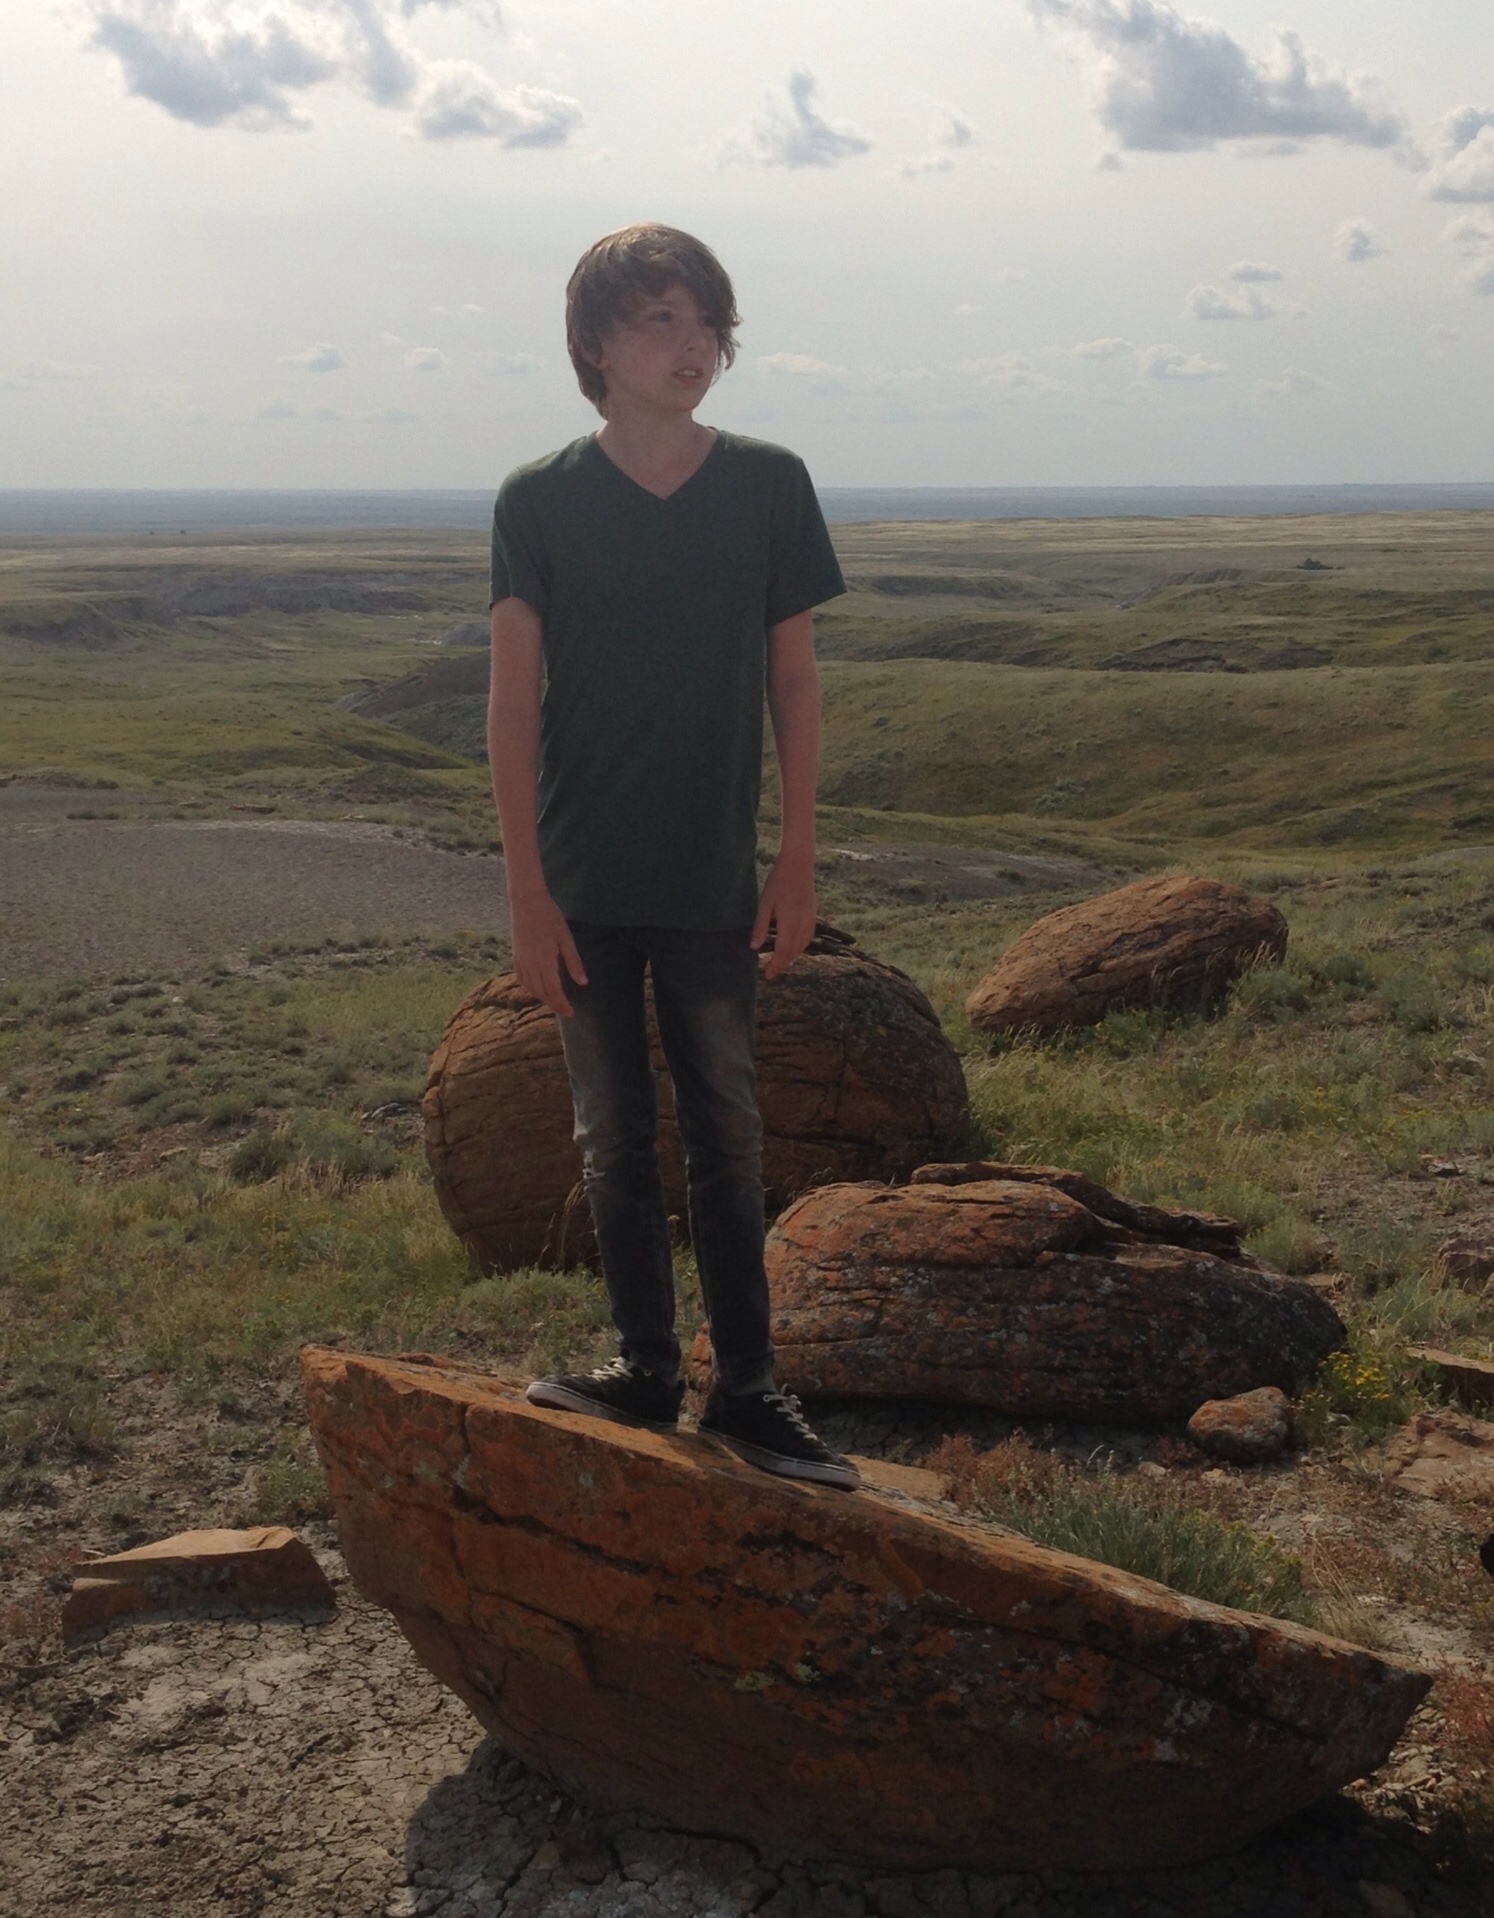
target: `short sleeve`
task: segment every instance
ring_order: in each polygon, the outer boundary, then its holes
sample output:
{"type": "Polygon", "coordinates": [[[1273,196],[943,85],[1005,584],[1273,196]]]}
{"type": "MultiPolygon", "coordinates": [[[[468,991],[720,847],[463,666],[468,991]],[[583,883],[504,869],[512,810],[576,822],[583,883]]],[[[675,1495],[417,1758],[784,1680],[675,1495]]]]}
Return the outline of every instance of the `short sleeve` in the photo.
{"type": "Polygon", "coordinates": [[[839,595],[847,590],[809,474],[802,461],[791,456],[775,489],[770,546],[770,564],[765,623],[772,626],[839,595]]]}
{"type": "Polygon", "coordinates": [[[490,607],[509,596],[522,599],[543,618],[549,607],[549,570],[539,521],[534,509],[533,484],[523,473],[514,473],[501,486],[494,506],[490,569],[490,607]]]}

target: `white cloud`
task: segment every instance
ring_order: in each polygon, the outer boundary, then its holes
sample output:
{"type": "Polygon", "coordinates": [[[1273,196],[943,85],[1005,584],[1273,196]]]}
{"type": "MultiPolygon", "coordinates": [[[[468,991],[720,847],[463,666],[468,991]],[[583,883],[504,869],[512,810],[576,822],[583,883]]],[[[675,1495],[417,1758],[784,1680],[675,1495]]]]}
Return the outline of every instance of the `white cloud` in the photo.
{"type": "Polygon", "coordinates": [[[485,71],[469,62],[442,62],[433,67],[417,113],[414,130],[425,139],[438,141],[465,138],[490,139],[507,149],[565,146],[583,121],[580,106],[573,98],[525,85],[502,91],[485,71]]]}
{"type": "Polygon", "coordinates": [[[977,375],[980,385],[1012,391],[1040,393],[1057,393],[1069,390],[1064,383],[1037,368],[1026,354],[1009,352],[989,359],[958,362],[952,370],[967,375],[977,375]]]}
{"type": "Polygon", "coordinates": [[[407,370],[425,373],[437,373],[443,371],[446,365],[445,356],[439,348],[431,346],[417,346],[412,348],[405,354],[404,363],[407,370]]]}
{"type": "Polygon", "coordinates": [[[1104,130],[1125,150],[1180,151],[1211,148],[1221,141],[1334,139],[1352,145],[1387,148],[1405,143],[1407,125],[1367,76],[1332,71],[1307,52],[1297,34],[1279,30],[1274,54],[1262,60],[1251,55],[1221,27],[1182,16],[1163,0],[1028,0],[1037,19],[1060,22],[1087,38],[1099,56],[1093,107],[1104,130]]]}
{"type": "Polygon", "coordinates": [[[956,304],[951,310],[954,317],[973,317],[981,315],[987,310],[982,304],[963,302],[956,304]]]}
{"type": "Polygon", "coordinates": [[[416,108],[415,131],[425,138],[482,137],[508,147],[564,145],[581,119],[578,105],[550,92],[522,86],[504,92],[490,74],[469,62],[429,62],[405,36],[404,25],[427,8],[459,12],[495,30],[501,21],[492,0],[81,0],[92,46],[117,60],[128,93],[157,104],[173,117],[195,126],[307,130],[312,123],[300,100],[319,86],[339,84],[383,109],[416,108]]]}
{"type": "Polygon", "coordinates": [[[1461,329],[1444,323],[1435,323],[1427,329],[1429,337],[1440,343],[1449,343],[1462,339],[1461,329]]]}
{"type": "Polygon", "coordinates": [[[1481,295],[1494,295],[1494,216],[1481,211],[1479,213],[1459,216],[1450,222],[1444,231],[1443,237],[1468,264],[1460,280],[1468,290],[1481,295]]]}
{"type": "Polygon", "coordinates": [[[401,426],[416,423],[420,416],[396,406],[365,416],[368,423],[401,426]]]}
{"type": "Polygon", "coordinates": [[[1442,201],[1481,202],[1494,201],[1494,110],[1463,106],[1446,115],[1439,128],[1440,155],[1428,175],[1425,189],[1429,197],[1442,201]]]}
{"type": "Polygon", "coordinates": [[[1115,358],[1135,351],[1130,341],[1118,337],[1105,337],[1077,344],[1071,350],[1075,357],[1094,360],[1115,358]]]}
{"type": "Polygon", "coordinates": [[[1361,264],[1385,255],[1386,249],[1380,244],[1372,227],[1363,219],[1352,219],[1342,223],[1335,233],[1334,248],[1339,256],[1350,264],[1361,264]]]}
{"type": "Polygon", "coordinates": [[[784,376],[802,378],[818,377],[840,380],[848,377],[848,370],[811,356],[784,351],[759,357],[757,363],[759,371],[770,376],[784,376]]]}
{"type": "Polygon", "coordinates": [[[792,169],[833,166],[870,150],[872,143],[850,127],[834,125],[823,118],[812,105],[818,81],[806,67],[793,70],[787,83],[787,100],[770,99],[743,141],[730,141],[719,155],[722,162],[786,167],[792,169]]]}
{"type": "Polygon", "coordinates": [[[68,383],[92,380],[99,376],[99,370],[96,366],[48,359],[25,362],[18,370],[21,378],[28,384],[49,383],[68,383]]]}
{"type": "Polygon", "coordinates": [[[279,364],[311,373],[324,374],[341,370],[347,364],[343,355],[335,344],[323,342],[307,348],[300,352],[281,356],[279,364]]]}
{"type": "Polygon", "coordinates": [[[1283,310],[1279,303],[1259,293],[1253,285],[1246,285],[1240,292],[1230,292],[1211,285],[1201,285],[1192,289],[1187,297],[1184,316],[1203,321],[1264,321],[1278,317],[1283,310]]]}
{"type": "Polygon", "coordinates": [[[1227,268],[1227,277],[1237,283],[1251,284],[1277,282],[1284,280],[1286,276],[1283,270],[1273,265],[1258,262],[1240,261],[1227,268]]]}
{"type": "Polygon", "coordinates": [[[1142,377],[1150,380],[1191,382],[1208,380],[1225,376],[1229,370],[1226,365],[1209,361],[1198,355],[1191,355],[1170,344],[1158,344],[1147,349],[1141,354],[1140,371],[1142,377]]]}
{"type": "Polygon", "coordinates": [[[948,172],[956,166],[956,154],[979,144],[978,138],[968,123],[956,114],[948,113],[942,128],[934,136],[931,150],[922,157],[904,162],[897,171],[905,178],[933,172],[948,172]]]}
{"type": "Polygon", "coordinates": [[[1275,379],[1263,379],[1256,382],[1254,390],[1256,397],[1263,400],[1278,400],[1320,391],[1323,383],[1318,377],[1298,367],[1288,367],[1275,379]]]}

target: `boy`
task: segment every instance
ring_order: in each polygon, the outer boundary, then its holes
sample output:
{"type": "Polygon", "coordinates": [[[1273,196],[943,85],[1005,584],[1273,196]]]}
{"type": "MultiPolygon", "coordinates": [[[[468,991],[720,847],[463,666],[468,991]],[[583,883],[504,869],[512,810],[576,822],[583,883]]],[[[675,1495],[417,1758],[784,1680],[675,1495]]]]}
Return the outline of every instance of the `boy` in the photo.
{"type": "Polygon", "coordinates": [[[600,431],[510,475],[496,499],[492,552],[492,666],[488,745],[506,864],[516,974],[559,1017],[588,1194],[620,1355],[594,1372],[541,1378],[527,1388],[530,1402],[673,1431],[682,1398],[670,1242],[656,1147],[657,1111],[645,1029],[644,974],[647,967],[686,1153],[690,1223],[712,1335],[716,1374],[699,1427],[769,1472],[852,1488],[856,1469],[822,1444],[772,1376],[753,1025],[758,952],[774,934],[766,976],[779,977],[807,946],[814,928],[814,806],[819,712],[811,608],[846,590],[805,468],[786,450],[705,427],[693,412],[736,348],[734,290],[712,252],[679,230],[643,224],[607,236],[584,254],[567,287],[567,345],[582,391],[604,418],[600,431]],[[759,894],[754,855],[765,684],[782,779],[779,854],[759,894]]]}

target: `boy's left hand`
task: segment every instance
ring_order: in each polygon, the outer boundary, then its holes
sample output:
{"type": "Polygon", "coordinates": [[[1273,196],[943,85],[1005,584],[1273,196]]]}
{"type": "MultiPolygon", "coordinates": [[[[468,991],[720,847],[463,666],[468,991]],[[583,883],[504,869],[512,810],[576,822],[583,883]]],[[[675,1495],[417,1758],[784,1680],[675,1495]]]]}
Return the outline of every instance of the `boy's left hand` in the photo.
{"type": "Polygon", "coordinates": [[[779,978],[805,950],[814,935],[816,903],[812,866],[806,871],[786,868],[781,860],[775,862],[764,885],[750,939],[751,949],[761,951],[771,928],[775,941],[763,974],[769,980],[779,978]]]}

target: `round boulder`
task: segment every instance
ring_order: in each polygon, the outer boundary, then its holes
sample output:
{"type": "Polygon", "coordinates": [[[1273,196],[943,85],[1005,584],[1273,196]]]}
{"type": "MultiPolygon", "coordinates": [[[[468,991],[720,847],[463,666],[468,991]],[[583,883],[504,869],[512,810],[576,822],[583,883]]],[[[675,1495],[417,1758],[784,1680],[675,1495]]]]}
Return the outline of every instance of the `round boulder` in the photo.
{"type": "MultiPolygon", "coordinates": [[[[909,1185],[841,1184],[810,1191],[784,1212],[769,1234],[767,1261],[779,1374],[805,1397],[927,1401],[982,1406],[1010,1416],[1143,1424],[1187,1419],[1202,1402],[1269,1384],[1290,1392],[1311,1378],[1325,1354],[1344,1343],[1344,1329],[1334,1310],[1306,1282],[1268,1270],[1238,1249],[1237,1227],[1218,1217],[1129,1204],[1077,1174],[1052,1169],[984,1164],[929,1167],[909,1185]]],[[[691,1354],[691,1380],[702,1384],[710,1366],[704,1334],[691,1354]]]]}
{"type": "Polygon", "coordinates": [[[1211,1400],[1201,1405],[1188,1422],[1188,1435],[1203,1452],[1230,1462],[1244,1464],[1268,1462],[1280,1457],[1287,1448],[1290,1429],[1290,1402],[1279,1388],[1267,1386],[1226,1399],[1211,1400]]]}
{"type": "Polygon", "coordinates": [[[1145,879],[1046,915],[1021,934],[969,996],[965,1009],[974,1029],[991,1034],[1043,1036],[1097,1022],[1113,1009],[1209,1003],[1236,976],[1258,962],[1284,959],[1289,934],[1284,916],[1267,900],[1225,882],[1184,876],[1159,876],[1145,879]]]}
{"type": "MultiPolygon", "coordinates": [[[[924,1158],[956,1149],[969,1119],[962,1067],[925,995],[899,970],[852,949],[849,938],[822,926],[807,953],[780,979],[760,982],[757,1019],[758,1095],[764,1126],[764,1175],[770,1214],[812,1185],[828,1181],[905,1178],[924,1158]]],[[[423,1102],[425,1146],[442,1214],[485,1270],[585,1262],[594,1252],[557,1019],[504,974],[475,989],[452,1015],[433,1059],[423,1102]]],[[[650,1009],[651,1046],[660,1104],[660,1149],[667,1199],[682,1232],[687,1229],[683,1159],[664,1059],[650,1009]]]]}

